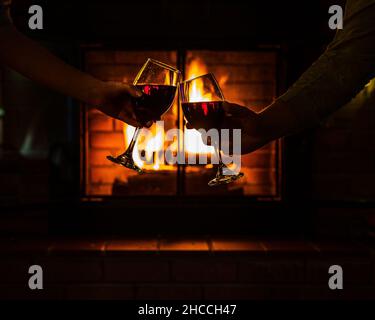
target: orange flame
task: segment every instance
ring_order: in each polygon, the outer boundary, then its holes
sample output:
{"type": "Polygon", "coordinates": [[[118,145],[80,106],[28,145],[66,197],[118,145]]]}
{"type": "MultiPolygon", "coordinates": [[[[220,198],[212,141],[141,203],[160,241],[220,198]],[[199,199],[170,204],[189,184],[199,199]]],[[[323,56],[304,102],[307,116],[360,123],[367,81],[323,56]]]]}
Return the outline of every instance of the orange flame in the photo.
{"type": "MultiPolygon", "coordinates": [[[[158,124],[154,124],[148,131],[143,129],[141,131],[134,147],[133,155],[133,159],[137,166],[143,169],[148,170],[173,170],[173,168],[165,163],[163,156],[160,152],[163,148],[164,140],[165,142],[163,127],[158,124]],[[152,160],[151,164],[148,163],[148,161],[143,161],[140,156],[140,152],[141,150],[144,156],[143,158],[147,160],[152,160]]],[[[125,124],[123,128],[124,135],[125,139],[125,144],[129,145],[135,131],[135,127],[125,124]]],[[[173,151],[177,151],[177,144],[173,143],[169,148],[173,151]]]]}

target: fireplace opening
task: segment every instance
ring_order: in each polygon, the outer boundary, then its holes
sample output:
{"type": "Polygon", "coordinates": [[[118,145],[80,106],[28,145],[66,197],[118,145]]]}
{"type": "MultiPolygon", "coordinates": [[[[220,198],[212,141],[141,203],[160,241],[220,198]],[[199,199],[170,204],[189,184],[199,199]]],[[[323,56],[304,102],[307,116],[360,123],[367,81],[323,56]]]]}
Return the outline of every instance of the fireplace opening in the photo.
{"type": "MultiPolygon", "coordinates": [[[[134,127],[108,117],[96,110],[85,108],[81,117],[81,173],[81,188],[83,198],[125,197],[132,196],[171,196],[175,195],[198,196],[235,195],[255,198],[262,200],[280,200],[282,176],[281,168],[282,154],[282,140],[275,141],[248,155],[242,156],[241,171],[245,173],[245,177],[231,184],[213,188],[207,186],[207,182],[215,175],[215,169],[212,164],[202,165],[171,165],[166,162],[161,151],[162,147],[177,151],[182,149],[186,157],[206,154],[209,159],[213,155],[214,148],[203,144],[197,131],[186,128],[179,102],[177,97],[172,107],[162,118],[165,125],[155,124],[149,129],[151,133],[138,141],[133,156],[138,166],[145,170],[146,174],[140,175],[121,166],[113,164],[106,159],[107,155],[115,156],[123,152],[130,142],[134,127]],[[168,141],[164,139],[166,130],[173,129],[183,129],[183,136],[177,141],[168,141]],[[145,164],[139,157],[140,153],[153,160],[145,164]]],[[[184,80],[210,72],[214,73],[224,94],[226,100],[246,106],[254,111],[258,111],[270,104],[277,94],[278,86],[278,50],[230,51],[187,50],[181,51],[125,51],[101,49],[91,49],[84,52],[84,66],[86,71],[103,80],[132,83],[139,69],[147,58],[159,60],[176,67],[183,72],[184,80]]]]}

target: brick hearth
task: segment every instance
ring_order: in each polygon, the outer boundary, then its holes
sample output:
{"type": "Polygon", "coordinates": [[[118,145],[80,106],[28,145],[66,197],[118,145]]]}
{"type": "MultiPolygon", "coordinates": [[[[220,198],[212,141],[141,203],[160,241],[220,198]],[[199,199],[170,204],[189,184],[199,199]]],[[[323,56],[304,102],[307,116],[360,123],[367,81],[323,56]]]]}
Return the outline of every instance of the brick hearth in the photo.
{"type": "Polygon", "coordinates": [[[374,246],[344,242],[261,241],[227,238],[189,239],[123,239],[105,240],[63,239],[50,241],[40,240],[1,240],[1,250],[0,271],[2,275],[0,286],[0,298],[51,299],[266,299],[315,299],[324,298],[333,299],[368,298],[375,297],[375,289],[374,246]],[[44,269],[45,289],[41,291],[32,291],[27,288],[28,268],[31,264],[40,264],[44,269]],[[328,289],[328,267],[333,264],[342,265],[344,272],[344,291],[332,291],[328,289]]]}

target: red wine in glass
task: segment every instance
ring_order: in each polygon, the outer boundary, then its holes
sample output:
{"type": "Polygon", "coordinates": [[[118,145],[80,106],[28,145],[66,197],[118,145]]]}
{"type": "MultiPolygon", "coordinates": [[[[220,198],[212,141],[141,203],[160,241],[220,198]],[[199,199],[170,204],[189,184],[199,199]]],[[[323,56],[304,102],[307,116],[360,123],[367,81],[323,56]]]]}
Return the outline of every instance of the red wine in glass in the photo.
{"type": "Polygon", "coordinates": [[[142,97],[137,98],[133,98],[134,110],[135,114],[142,124],[146,124],[148,121],[157,120],[170,108],[173,102],[175,95],[177,87],[169,85],[147,84],[137,84],[136,87],[140,89],[143,93],[142,97]]]}
{"type": "Polygon", "coordinates": [[[187,120],[193,127],[198,128],[219,128],[221,124],[224,112],[222,107],[223,101],[210,101],[208,102],[186,102],[182,103],[182,108],[185,116],[187,120]]]}

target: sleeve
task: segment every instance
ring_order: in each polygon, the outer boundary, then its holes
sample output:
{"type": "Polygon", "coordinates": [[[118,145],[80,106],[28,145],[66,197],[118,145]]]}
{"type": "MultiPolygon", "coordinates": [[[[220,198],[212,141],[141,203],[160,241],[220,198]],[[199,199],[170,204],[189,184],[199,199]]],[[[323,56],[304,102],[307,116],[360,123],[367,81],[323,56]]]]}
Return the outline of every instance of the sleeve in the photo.
{"type": "Polygon", "coordinates": [[[11,0],[0,0],[0,27],[2,26],[11,24],[12,22],[10,15],[10,8],[11,0]]]}
{"type": "Polygon", "coordinates": [[[359,93],[370,80],[375,77],[375,29],[373,21],[375,21],[375,6],[366,9],[362,14],[356,15],[356,18],[346,24],[344,18],[344,29],[328,47],[324,53],[297,81],[287,92],[278,99],[295,115],[296,129],[317,125],[323,119],[347,103],[359,93]]]}

